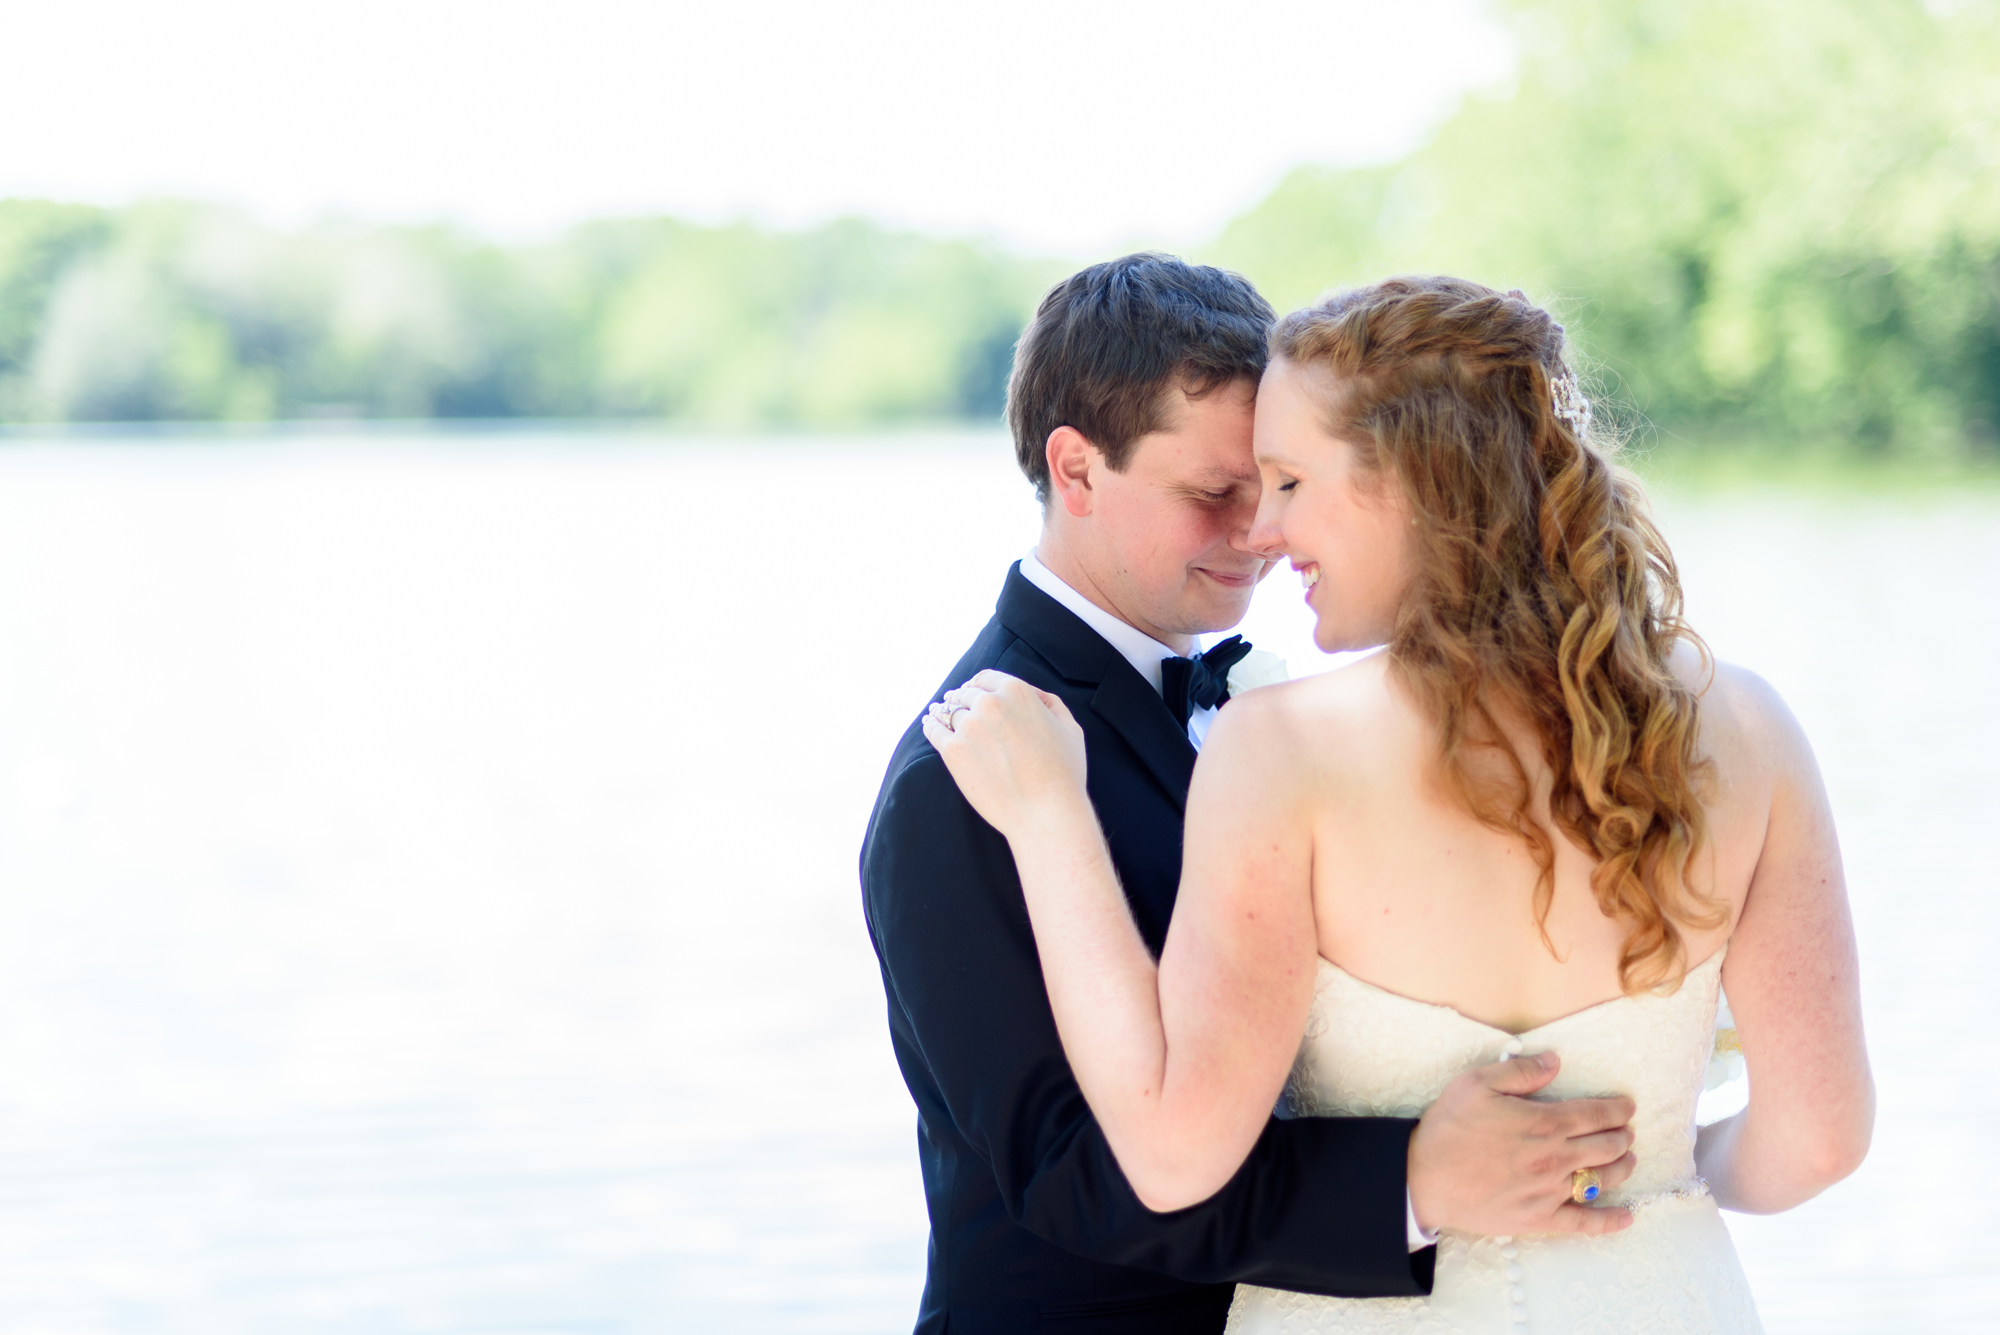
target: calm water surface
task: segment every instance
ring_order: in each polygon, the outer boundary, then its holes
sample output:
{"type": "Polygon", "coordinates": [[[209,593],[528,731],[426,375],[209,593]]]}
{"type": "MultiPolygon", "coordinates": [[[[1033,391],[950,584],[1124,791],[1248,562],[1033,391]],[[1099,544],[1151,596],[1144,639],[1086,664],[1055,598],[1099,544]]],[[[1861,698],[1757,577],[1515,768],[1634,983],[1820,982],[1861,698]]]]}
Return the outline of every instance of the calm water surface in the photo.
{"type": "MultiPolygon", "coordinates": [[[[1036,518],[997,436],[708,445],[552,437],[13,446],[0,450],[0,1335],[907,1331],[921,1280],[925,1230],[909,1103],[891,1060],[853,872],[865,812],[894,738],[980,624],[1036,518]]],[[[1882,1108],[1874,1155],[1857,1177],[1786,1217],[1730,1220],[1773,1332],[1986,1331],[2000,1326],[2000,1042],[2000,896],[1992,868],[2000,746],[2000,496],[1764,492],[1666,497],[1661,509],[1688,579],[1691,617],[1721,655],[1758,668],[1789,698],[1817,745],[1843,828],[1882,1108]]],[[[1321,665],[1290,577],[1264,589],[1246,631],[1305,671],[1321,665]]]]}

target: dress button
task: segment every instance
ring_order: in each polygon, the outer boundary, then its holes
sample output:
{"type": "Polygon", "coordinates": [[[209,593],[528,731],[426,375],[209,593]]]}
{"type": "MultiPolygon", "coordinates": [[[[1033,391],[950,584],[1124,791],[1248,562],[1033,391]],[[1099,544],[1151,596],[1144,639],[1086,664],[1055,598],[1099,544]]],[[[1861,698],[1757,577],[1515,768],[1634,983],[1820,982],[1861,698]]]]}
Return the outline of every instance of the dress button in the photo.
{"type": "Polygon", "coordinates": [[[1503,1046],[1502,1053],[1509,1057],[1518,1056],[1524,1049],[1524,1044],[1520,1039],[1514,1038],[1508,1040],[1503,1046]]]}
{"type": "Polygon", "coordinates": [[[1492,1240],[1497,1244],[1504,1247],[1510,1244],[1513,1240],[1512,1235],[1496,1235],[1492,1240]]]}
{"type": "Polygon", "coordinates": [[[1511,1298],[1517,1304],[1524,1304],[1526,1296],[1525,1288],[1515,1284],[1511,1291],[1511,1298]]]}
{"type": "Polygon", "coordinates": [[[1525,1305],[1517,1303],[1513,1308],[1512,1314],[1516,1323],[1525,1323],[1528,1316],[1528,1311],[1525,1305]]]}
{"type": "Polygon", "coordinates": [[[1529,1335],[1529,1327],[1525,1321],[1516,1321],[1512,1327],[1512,1335],[1529,1335]]]}
{"type": "Polygon", "coordinates": [[[1519,1248],[1510,1245],[1502,1247],[1500,1253],[1503,1259],[1510,1261],[1517,1259],[1519,1255],[1519,1248]]]}
{"type": "Polygon", "coordinates": [[[1506,1267],[1506,1278],[1511,1282],[1518,1283],[1523,1277],[1522,1268],[1517,1264],[1511,1264],[1506,1267]]]}

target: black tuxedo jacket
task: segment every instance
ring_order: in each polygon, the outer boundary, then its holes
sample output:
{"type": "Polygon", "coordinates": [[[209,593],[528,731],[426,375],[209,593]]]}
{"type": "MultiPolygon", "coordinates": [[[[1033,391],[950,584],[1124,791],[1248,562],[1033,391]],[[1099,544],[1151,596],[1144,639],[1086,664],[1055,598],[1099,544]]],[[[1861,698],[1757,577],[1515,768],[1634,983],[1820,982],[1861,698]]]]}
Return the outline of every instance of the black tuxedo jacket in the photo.
{"type": "MultiPolygon", "coordinates": [[[[1210,1335],[1221,1331],[1234,1281],[1347,1297],[1428,1293],[1434,1251],[1409,1254],[1405,1224],[1407,1141],[1415,1122],[1396,1118],[1272,1120],[1242,1170],[1210,1201],[1169,1215],[1149,1212],[1128,1185],[1068,1068],[1050,1010],[1014,861],[1004,839],[972,811],[915,722],[898,744],[870,822],[860,861],[865,913],[883,973],[894,1052],[919,1111],[919,1144],[931,1226],[928,1273],[916,1330],[924,1335],[982,1335],[1049,1329],[1105,1335],[1210,1335]]],[[[1156,954],[1163,944],[1179,883],[1184,802],[1196,752],[1158,694],[1106,640],[1023,577],[1011,569],[994,616],[938,693],[992,666],[1062,696],[1087,734],[1089,790],[1141,932],[1156,954]]]]}

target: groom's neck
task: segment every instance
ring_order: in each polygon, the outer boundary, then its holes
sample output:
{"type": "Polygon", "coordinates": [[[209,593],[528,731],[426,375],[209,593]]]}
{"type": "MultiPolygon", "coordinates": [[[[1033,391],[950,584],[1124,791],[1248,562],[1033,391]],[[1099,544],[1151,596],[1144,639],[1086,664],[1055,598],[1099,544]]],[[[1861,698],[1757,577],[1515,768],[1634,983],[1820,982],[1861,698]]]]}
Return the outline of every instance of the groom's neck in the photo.
{"type": "Polygon", "coordinates": [[[1094,606],[1185,656],[1195,651],[1194,636],[1160,629],[1125,604],[1131,600],[1120,596],[1115,579],[1101,575],[1091,554],[1053,526],[1045,526],[1034,553],[1047,569],[1094,606]]]}

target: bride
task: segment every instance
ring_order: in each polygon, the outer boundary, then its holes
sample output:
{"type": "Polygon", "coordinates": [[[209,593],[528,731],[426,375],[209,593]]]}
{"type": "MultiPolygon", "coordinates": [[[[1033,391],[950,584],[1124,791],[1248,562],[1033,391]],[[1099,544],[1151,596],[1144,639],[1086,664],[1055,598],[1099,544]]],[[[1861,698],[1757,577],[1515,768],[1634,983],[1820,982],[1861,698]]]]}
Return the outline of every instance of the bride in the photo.
{"type": "MultiPolygon", "coordinates": [[[[1398,279],[1337,295],[1280,322],[1256,407],[1255,444],[1263,491],[1252,542],[1300,571],[1323,651],[1388,648],[1341,670],[1246,694],[1221,713],[1202,750],[1189,797],[1179,906],[1157,964],[1130,919],[1086,791],[1083,737],[1059,699],[990,670],[943,698],[924,727],[969,801],[1012,845],[1065,1052],[1122,1168],[1147,1207],[1168,1212],[1206,1199],[1237,1171],[1282,1092],[1301,1115],[1418,1115],[1463,1070],[1518,1054],[1553,1053],[1561,1071],[1546,1096],[1628,1094],[1637,1103],[1630,1177],[1592,1207],[1631,1211],[1631,1226],[1597,1236],[1504,1237],[1445,1232],[1429,1298],[1336,1299],[1240,1286],[1229,1331],[1755,1331],[1759,1324],[1717,1207],[1763,1213],[1794,1207],[1855,1170],[1869,1142],[1874,1106],[1858,1003],[1856,954],[1829,807],[1808,744],[1778,695],[1749,671],[1712,661],[1680,620],[1677,572],[1636,487],[1598,448],[1554,319],[1524,299],[1451,278],[1398,279]],[[1693,1116],[1725,983],[1752,1083],[1746,1110],[1696,1133],[1693,1116]]],[[[1411,1201],[1420,1226],[1450,1186],[1411,1177],[1411,1201]]],[[[1579,1204],[1600,1195],[1586,1172],[1573,1185],[1579,1204]]]]}

